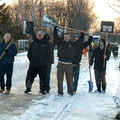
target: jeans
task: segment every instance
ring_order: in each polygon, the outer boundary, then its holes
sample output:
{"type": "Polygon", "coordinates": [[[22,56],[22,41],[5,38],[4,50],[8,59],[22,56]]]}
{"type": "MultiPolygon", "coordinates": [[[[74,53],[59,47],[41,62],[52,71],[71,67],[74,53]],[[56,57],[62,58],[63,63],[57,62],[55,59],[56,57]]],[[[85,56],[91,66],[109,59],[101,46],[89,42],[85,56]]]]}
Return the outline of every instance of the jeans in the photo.
{"type": "Polygon", "coordinates": [[[1,85],[1,89],[5,89],[5,82],[4,77],[6,73],[6,79],[7,77],[6,84],[6,89],[9,89],[10,90],[12,85],[12,81],[13,67],[13,63],[10,63],[6,64],[0,64],[0,75],[1,85]]]}
{"type": "Polygon", "coordinates": [[[46,81],[46,91],[49,91],[50,89],[50,80],[51,68],[52,65],[51,64],[48,68],[48,71],[46,81]]]}
{"type": "Polygon", "coordinates": [[[79,73],[80,69],[80,65],[73,65],[73,91],[75,91],[76,92],[78,84],[79,75],[80,71],[79,73]]]}

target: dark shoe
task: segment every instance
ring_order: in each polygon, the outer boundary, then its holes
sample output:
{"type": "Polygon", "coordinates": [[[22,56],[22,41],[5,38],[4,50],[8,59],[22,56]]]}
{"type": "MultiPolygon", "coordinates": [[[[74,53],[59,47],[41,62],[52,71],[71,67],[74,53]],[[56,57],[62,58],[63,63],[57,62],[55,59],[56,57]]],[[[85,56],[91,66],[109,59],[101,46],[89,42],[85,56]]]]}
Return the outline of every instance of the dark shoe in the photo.
{"type": "Polygon", "coordinates": [[[2,89],[1,88],[0,93],[3,93],[4,91],[4,89],[2,89]]]}
{"type": "Polygon", "coordinates": [[[68,94],[72,96],[75,95],[74,91],[73,93],[68,94]]]}
{"type": "Polygon", "coordinates": [[[32,89],[28,88],[24,91],[24,93],[28,93],[32,91],[30,90],[32,89]]]}
{"type": "Polygon", "coordinates": [[[47,93],[45,91],[41,91],[38,93],[42,93],[40,94],[44,95],[47,93]]]}
{"type": "Polygon", "coordinates": [[[73,91],[73,94],[76,94],[76,91],[73,91]]]}
{"type": "Polygon", "coordinates": [[[57,96],[59,97],[63,97],[63,94],[59,94],[58,92],[57,96]]]}
{"type": "Polygon", "coordinates": [[[8,89],[7,88],[5,94],[10,94],[10,90],[8,89]]]}
{"type": "Polygon", "coordinates": [[[49,91],[46,91],[46,93],[49,93],[49,91]]]}
{"type": "Polygon", "coordinates": [[[101,93],[101,91],[97,90],[94,91],[97,93],[101,93]]]}
{"type": "Polygon", "coordinates": [[[102,91],[101,93],[106,93],[106,91],[102,91]]]}

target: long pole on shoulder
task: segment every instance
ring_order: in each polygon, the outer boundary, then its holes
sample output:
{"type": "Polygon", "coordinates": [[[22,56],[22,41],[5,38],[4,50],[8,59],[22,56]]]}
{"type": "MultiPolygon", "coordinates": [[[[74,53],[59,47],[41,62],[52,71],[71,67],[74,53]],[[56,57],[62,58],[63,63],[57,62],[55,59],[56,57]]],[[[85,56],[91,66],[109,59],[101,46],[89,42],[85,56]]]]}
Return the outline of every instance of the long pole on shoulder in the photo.
{"type": "MultiPolygon", "coordinates": [[[[5,50],[9,48],[12,42],[13,42],[13,38],[8,45],[5,50]]],[[[0,57],[0,61],[1,60],[5,53],[5,51],[4,51],[0,57]]]]}
{"type": "MultiPolygon", "coordinates": [[[[106,45],[108,38],[108,28],[106,31],[106,37],[105,42],[104,55],[106,55],[106,45]]],[[[105,66],[105,59],[104,57],[103,69],[105,66]]]]}

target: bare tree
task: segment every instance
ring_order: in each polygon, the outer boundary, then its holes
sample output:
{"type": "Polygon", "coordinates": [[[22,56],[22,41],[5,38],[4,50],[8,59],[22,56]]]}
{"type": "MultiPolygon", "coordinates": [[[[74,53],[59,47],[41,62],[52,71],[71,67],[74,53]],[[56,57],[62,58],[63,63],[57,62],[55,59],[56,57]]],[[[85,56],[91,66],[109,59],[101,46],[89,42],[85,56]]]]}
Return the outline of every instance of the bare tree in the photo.
{"type": "Polygon", "coordinates": [[[108,2],[109,7],[111,8],[118,13],[120,13],[120,0],[115,0],[113,1],[111,2],[113,3],[108,2]]]}

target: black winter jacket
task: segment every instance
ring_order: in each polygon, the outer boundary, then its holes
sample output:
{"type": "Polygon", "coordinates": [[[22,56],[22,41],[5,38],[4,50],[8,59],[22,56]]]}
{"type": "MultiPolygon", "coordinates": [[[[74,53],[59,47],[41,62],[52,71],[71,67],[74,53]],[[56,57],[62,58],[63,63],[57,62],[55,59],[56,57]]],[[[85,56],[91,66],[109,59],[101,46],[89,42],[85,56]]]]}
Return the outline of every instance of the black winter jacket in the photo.
{"type": "Polygon", "coordinates": [[[29,48],[28,53],[27,55],[29,60],[30,60],[30,66],[36,67],[40,67],[49,66],[51,61],[51,51],[50,46],[48,41],[44,39],[40,40],[35,39],[31,44],[29,48]]]}
{"type": "MultiPolygon", "coordinates": [[[[9,53],[5,53],[1,60],[0,59],[0,63],[5,64],[9,63],[13,63],[14,61],[14,56],[18,55],[17,54],[17,49],[14,43],[12,43],[8,49],[9,51],[9,53]]],[[[2,54],[3,53],[10,42],[6,43],[5,43],[4,39],[0,44],[0,57],[2,54]]]]}
{"type": "Polygon", "coordinates": [[[82,55],[83,49],[90,45],[93,39],[93,37],[91,35],[88,40],[89,41],[83,42],[84,39],[81,39],[81,35],[80,38],[78,39],[80,39],[77,44],[76,50],[73,62],[73,64],[80,64],[82,57],[82,55]]]}
{"type": "Polygon", "coordinates": [[[105,59],[105,65],[103,68],[104,58],[104,49],[101,49],[99,45],[96,49],[95,47],[95,50],[94,50],[90,60],[90,63],[88,64],[92,65],[94,61],[94,69],[98,71],[105,71],[106,69],[106,64],[107,62],[106,61],[108,61],[110,56],[110,53],[108,49],[106,49],[106,54],[107,58],[105,59]]]}
{"type": "Polygon", "coordinates": [[[68,41],[70,42],[66,42],[64,41],[60,38],[59,37],[57,32],[57,28],[56,30],[57,26],[56,25],[53,32],[54,40],[54,41],[58,47],[58,53],[59,61],[66,62],[74,63],[73,62],[74,58],[76,50],[76,49],[79,45],[79,41],[81,44],[81,40],[82,42],[84,38],[84,33],[82,33],[78,41],[74,42],[68,41]]]}

